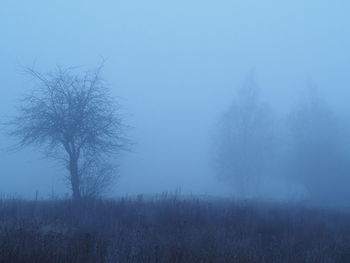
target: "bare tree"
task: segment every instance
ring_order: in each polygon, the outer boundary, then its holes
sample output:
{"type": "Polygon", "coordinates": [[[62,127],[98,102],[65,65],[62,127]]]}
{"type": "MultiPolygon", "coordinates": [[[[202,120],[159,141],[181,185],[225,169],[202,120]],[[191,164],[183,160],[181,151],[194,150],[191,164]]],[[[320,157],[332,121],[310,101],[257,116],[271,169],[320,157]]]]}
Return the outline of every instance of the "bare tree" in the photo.
{"type": "Polygon", "coordinates": [[[112,98],[101,76],[101,66],[98,69],[77,74],[73,69],[60,69],[48,74],[42,74],[33,69],[25,69],[37,82],[35,89],[29,94],[24,97],[19,107],[18,115],[9,122],[11,135],[17,138],[19,148],[31,145],[38,146],[45,151],[46,155],[63,161],[69,172],[68,181],[71,187],[73,199],[79,200],[85,195],[90,196],[100,194],[105,188],[115,173],[115,170],[108,161],[113,156],[128,148],[128,142],[124,136],[124,128],[118,105],[112,98]]]}

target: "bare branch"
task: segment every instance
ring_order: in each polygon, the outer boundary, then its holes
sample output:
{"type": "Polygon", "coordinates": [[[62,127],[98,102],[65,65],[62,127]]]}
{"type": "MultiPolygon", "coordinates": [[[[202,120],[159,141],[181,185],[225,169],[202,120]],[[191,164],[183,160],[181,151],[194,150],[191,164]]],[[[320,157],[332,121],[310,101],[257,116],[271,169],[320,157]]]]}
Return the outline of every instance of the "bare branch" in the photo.
{"type": "MultiPolygon", "coordinates": [[[[10,135],[17,137],[19,149],[30,145],[42,148],[49,155],[60,160],[67,160],[66,165],[70,172],[70,180],[73,191],[78,191],[83,172],[91,176],[92,172],[87,172],[87,167],[95,171],[98,164],[105,159],[128,149],[130,145],[129,141],[125,136],[125,127],[122,119],[118,112],[118,104],[111,97],[101,76],[103,63],[96,70],[87,71],[82,74],[74,74],[72,69],[65,69],[59,68],[50,74],[43,74],[31,68],[25,68],[28,74],[38,81],[36,89],[24,97],[17,116],[8,123],[11,128],[10,135]],[[86,167],[86,162],[95,164],[86,167]]],[[[76,193],[77,197],[82,193],[76,193]]]]}

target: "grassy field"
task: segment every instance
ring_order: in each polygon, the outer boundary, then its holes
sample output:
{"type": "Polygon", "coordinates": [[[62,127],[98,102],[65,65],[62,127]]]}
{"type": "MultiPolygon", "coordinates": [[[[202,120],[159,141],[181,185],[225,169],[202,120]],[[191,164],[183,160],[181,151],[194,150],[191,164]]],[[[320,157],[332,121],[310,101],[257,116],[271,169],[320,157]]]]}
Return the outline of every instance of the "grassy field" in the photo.
{"type": "Polygon", "coordinates": [[[0,201],[0,262],[8,263],[15,262],[32,263],[79,262],[83,263],[116,262],[229,262],[249,263],[256,262],[302,263],[350,262],[350,214],[305,207],[295,204],[279,204],[225,200],[210,200],[182,199],[175,197],[162,197],[145,200],[140,196],[134,199],[102,200],[86,201],[78,203],[67,200],[35,201],[26,201],[17,199],[0,201]]]}

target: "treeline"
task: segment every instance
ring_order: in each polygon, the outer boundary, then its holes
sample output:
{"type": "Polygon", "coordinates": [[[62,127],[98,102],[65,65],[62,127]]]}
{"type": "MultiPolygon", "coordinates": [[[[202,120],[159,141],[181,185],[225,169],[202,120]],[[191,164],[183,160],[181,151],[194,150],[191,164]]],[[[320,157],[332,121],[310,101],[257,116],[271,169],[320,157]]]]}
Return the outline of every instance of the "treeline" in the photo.
{"type": "Polygon", "coordinates": [[[231,183],[236,192],[242,196],[249,197],[263,194],[262,186],[271,183],[282,177],[284,181],[301,186],[305,190],[307,198],[319,203],[347,205],[350,197],[350,193],[348,189],[350,185],[350,128],[348,120],[344,119],[339,112],[335,111],[314,85],[308,86],[305,93],[282,120],[277,120],[271,106],[262,100],[259,87],[256,82],[254,74],[251,72],[242,88],[238,90],[237,96],[231,106],[221,117],[218,123],[214,143],[214,164],[219,177],[231,183]]]}

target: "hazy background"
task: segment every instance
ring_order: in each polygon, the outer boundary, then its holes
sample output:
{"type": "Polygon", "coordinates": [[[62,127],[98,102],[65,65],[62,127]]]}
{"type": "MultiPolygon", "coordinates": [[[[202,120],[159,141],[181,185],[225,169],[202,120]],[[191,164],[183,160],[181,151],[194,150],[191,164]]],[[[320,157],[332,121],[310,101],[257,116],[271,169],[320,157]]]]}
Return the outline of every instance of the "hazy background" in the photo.
{"type": "MultiPolygon", "coordinates": [[[[172,191],[179,189],[184,193],[219,195],[230,195],[230,189],[216,179],[210,160],[210,152],[212,133],[217,118],[230,104],[250,69],[255,68],[263,96],[271,105],[280,118],[298,98],[309,81],[316,82],[330,102],[346,115],[348,110],[350,74],[350,2],[346,0],[296,0],[290,1],[254,0],[179,0],[173,1],[161,0],[93,1],[83,0],[37,1],[1,0],[0,12],[0,115],[14,114],[14,107],[19,97],[34,85],[30,78],[22,73],[21,66],[34,66],[44,72],[52,70],[56,65],[94,67],[100,64],[102,57],[106,59],[104,77],[123,106],[127,121],[133,128],[129,136],[136,142],[134,152],[126,154],[120,162],[120,179],[114,191],[115,195],[172,191]]],[[[0,152],[0,193],[32,197],[38,189],[41,195],[70,193],[63,183],[63,175],[66,171],[53,162],[42,159],[38,152],[28,150],[14,153],[0,152]]],[[[277,181],[274,190],[276,195],[283,193],[283,183],[277,181]]],[[[5,148],[11,142],[3,135],[0,139],[0,147],[5,148]]]]}

